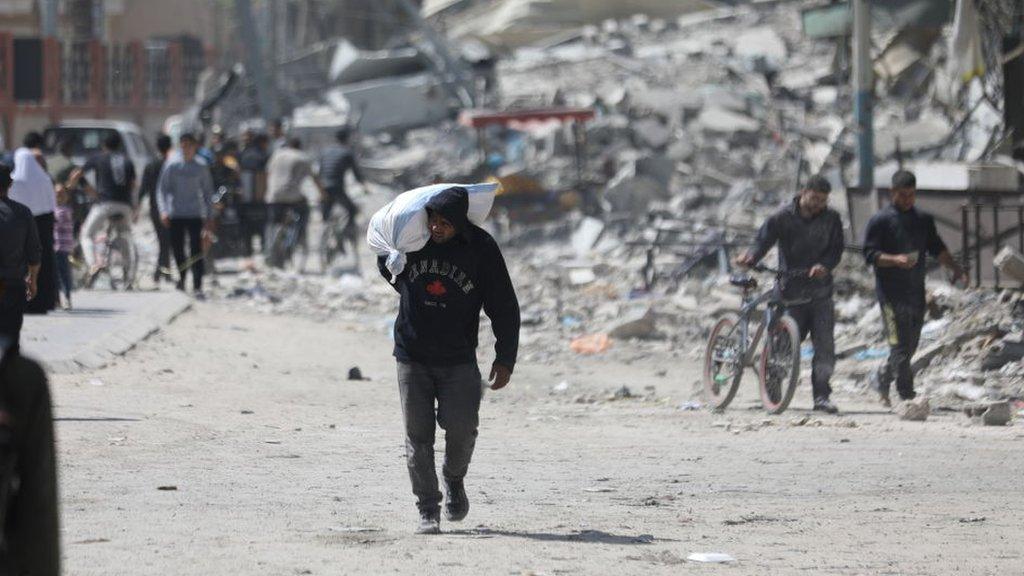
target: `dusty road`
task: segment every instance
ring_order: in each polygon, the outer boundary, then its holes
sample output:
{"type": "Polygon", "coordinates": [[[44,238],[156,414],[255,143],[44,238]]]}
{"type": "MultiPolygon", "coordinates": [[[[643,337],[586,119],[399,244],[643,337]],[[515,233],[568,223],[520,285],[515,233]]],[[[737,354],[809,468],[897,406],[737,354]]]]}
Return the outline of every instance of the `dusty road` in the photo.
{"type": "Polygon", "coordinates": [[[968,428],[957,414],[939,414],[926,423],[903,423],[852,397],[837,397],[847,415],[792,425],[810,413],[807,387],[800,388],[795,410],[771,419],[740,404],[724,416],[680,410],[698,373],[691,361],[609,365],[596,358],[558,367],[521,365],[509,389],[485,396],[478,449],[467,484],[473,508],[468,519],[440,536],[412,536],[415,514],[404,465],[399,409],[389,339],[377,329],[242,312],[217,304],[202,304],[111,367],[88,374],[55,377],[67,575],[160,574],[244,575],[339,574],[1024,574],[1024,428],[968,428]],[[578,394],[600,394],[625,384],[636,392],[655,385],[650,397],[577,404],[578,394]],[[693,552],[727,552],[738,560],[730,565],[702,565],[684,561],[693,552]],[[349,382],[344,373],[358,365],[371,381],[349,382]],[[570,382],[569,391],[551,392],[560,381],[570,382]]]}

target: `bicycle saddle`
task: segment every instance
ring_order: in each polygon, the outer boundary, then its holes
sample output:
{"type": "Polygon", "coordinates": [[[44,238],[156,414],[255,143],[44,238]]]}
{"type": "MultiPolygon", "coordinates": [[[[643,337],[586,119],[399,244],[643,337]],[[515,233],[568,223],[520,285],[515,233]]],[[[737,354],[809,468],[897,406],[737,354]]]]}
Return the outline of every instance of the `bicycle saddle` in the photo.
{"type": "Polygon", "coordinates": [[[758,283],[756,278],[746,275],[732,275],[729,279],[729,283],[734,286],[746,289],[753,289],[757,287],[758,283]]]}

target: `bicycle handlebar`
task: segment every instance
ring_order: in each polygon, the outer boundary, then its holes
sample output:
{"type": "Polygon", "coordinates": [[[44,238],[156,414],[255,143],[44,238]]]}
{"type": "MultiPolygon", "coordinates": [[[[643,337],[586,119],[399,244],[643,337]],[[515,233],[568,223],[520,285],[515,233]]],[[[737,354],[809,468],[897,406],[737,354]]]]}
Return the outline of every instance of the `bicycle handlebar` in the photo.
{"type": "Polygon", "coordinates": [[[779,269],[769,267],[761,264],[758,264],[750,267],[750,269],[756,272],[770,273],[780,277],[800,277],[807,276],[811,270],[807,269],[792,269],[783,271],[779,269]]]}

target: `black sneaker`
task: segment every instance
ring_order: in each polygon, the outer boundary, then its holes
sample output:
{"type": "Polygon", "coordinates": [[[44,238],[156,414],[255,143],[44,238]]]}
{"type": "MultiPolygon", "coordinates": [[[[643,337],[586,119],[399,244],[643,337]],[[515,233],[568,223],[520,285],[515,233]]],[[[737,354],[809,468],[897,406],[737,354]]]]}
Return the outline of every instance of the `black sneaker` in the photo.
{"type": "Polygon", "coordinates": [[[840,410],[827,398],[816,398],[814,401],[813,411],[819,411],[824,412],[830,414],[837,414],[840,410]]]}
{"type": "Polygon", "coordinates": [[[434,510],[432,511],[421,511],[420,514],[419,524],[415,531],[416,534],[440,534],[440,514],[438,510],[434,510]]]}
{"type": "Polygon", "coordinates": [[[462,480],[449,480],[445,479],[445,485],[447,494],[447,498],[445,504],[445,515],[447,520],[455,522],[463,520],[467,516],[469,509],[469,502],[464,488],[464,484],[462,480]]]}

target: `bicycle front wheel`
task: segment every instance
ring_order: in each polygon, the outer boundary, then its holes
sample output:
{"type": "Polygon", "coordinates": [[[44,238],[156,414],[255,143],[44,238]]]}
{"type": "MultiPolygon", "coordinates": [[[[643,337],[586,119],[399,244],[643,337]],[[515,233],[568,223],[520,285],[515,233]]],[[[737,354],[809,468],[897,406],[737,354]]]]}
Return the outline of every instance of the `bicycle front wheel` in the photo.
{"type": "Polygon", "coordinates": [[[118,237],[111,241],[109,246],[108,271],[111,278],[112,289],[132,290],[135,284],[137,269],[137,254],[133,243],[125,237],[118,237]]]}
{"type": "Polygon", "coordinates": [[[743,374],[743,344],[740,340],[741,335],[737,328],[739,320],[737,314],[729,313],[720,318],[711,330],[706,348],[703,381],[705,395],[710,408],[717,411],[724,410],[735,397],[743,374]]]}
{"type": "Polygon", "coordinates": [[[800,343],[799,330],[795,321],[790,316],[782,316],[769,327],[760,365],[760,386],[763,407],[771,414],[779,414],[786,410],[792,399],[799,379],[800,361],[800,343]]]}

